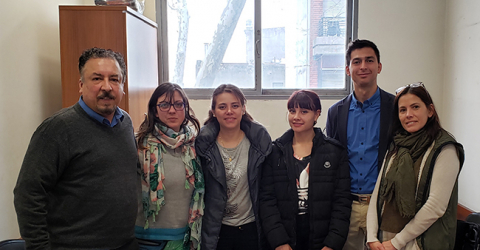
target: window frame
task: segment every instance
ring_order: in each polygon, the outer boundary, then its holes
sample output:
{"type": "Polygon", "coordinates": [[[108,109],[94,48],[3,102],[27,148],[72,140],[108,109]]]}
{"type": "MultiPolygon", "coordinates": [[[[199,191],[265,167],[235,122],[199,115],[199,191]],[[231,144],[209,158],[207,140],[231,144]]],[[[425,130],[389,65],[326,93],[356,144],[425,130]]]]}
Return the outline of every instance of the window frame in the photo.
{"type": "MultiPolygon", "coordinates": [[[[167,0],[155,0],[156,16],[158,27],[157,34],[159,83],[169,81],[168,48],[167,13],[167,0]]],[[[276,89],[262,89],[262,79],[261,75],[262,63],[255,63],[255,88],[241,88],[243,92],[248,99],[258,100],[281,99],[288,99],[291,93],[299,89],[288,88],[276,89]]],[[[346,0],[347,4],[346,9],[346,33],[345,50],[350,41],[357,39],[358,25],[358,0],[346,0]]],[[[261,19],[261,0],[255,0],[254,8],[255,12],[254,28],[255,48],[255,62],[261,62],[262,49],[262,42],[261,38],[262,34],[261,19]]],[[[352,82],[350,77],[345,76],[345,88],[341,89],[310,89],[317,93],[323,99],[339,99],[351,93],[352,89],[352,82]]],[[[183,88],[190,99],[210,99],[213,92],[214,88],[183,88]]]]}

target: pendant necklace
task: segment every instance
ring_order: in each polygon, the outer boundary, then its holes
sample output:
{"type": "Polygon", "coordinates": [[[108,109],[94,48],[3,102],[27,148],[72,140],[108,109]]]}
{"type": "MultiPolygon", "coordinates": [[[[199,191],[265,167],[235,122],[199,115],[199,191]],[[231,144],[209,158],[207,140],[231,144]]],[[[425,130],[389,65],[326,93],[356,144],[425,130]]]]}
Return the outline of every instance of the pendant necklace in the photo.
{"type": "Polygon", "coordinates": [[[224,147],[223,150],[223,151],[227,157],[226,157],[230,163],[232,161],[234,156],[230,155],[230,153],[229,155],[227,151],[224,147]]]}
{"type": "Polygon", "coordinates": [[[233,158],[234,159],[237,152],[237,150],[238,146],[234,148],[231,149],[223,147],[220,143],[219,144],[221,148],[222,156],[224,158],[224,162],[226,160],[228,160],[228,163],[232,162],[233,158]]]}
{"type": "MultiPolygon", "coordinates": [[[[233,148],[228,148],[224,147],[225,143],[220,136],[217,143],[220,145],[222,154],[222,158],[224,158],[224,160],[228,160],[228,163],[232,162],[232,161],[236,156],[239,146],[241,142],[237,144],[237,146],[233,148]]],[[[242,139],[243,141],[243,138],[242,139]]]]}

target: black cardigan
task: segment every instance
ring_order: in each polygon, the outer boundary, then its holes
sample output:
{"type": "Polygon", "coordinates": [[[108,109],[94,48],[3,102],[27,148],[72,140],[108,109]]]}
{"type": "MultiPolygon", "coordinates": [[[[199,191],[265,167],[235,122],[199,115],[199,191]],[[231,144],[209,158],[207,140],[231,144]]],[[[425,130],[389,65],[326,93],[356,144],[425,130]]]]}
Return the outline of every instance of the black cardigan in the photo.
{"type": "MultiPolygon", "coordinates": [[[[350,197],[350,178],[347,151],[338,141],[325,137],[319,128],[315,128],[315,135],[311,154],[308,195],[308,212],[310,219],[309,249],[320,249],[325,246],[338,250],[342,249],[348,234],[352,201],[350,197]]],[[[287,243],[294,249],[296,244],[296,217],[298,213],[298,199],[292,144],[294,131],[288,130],[285,134],[274,142],[272,151],[264,165],[260,190],[260,217],[265,235],[272,249],[287,243]]]]}

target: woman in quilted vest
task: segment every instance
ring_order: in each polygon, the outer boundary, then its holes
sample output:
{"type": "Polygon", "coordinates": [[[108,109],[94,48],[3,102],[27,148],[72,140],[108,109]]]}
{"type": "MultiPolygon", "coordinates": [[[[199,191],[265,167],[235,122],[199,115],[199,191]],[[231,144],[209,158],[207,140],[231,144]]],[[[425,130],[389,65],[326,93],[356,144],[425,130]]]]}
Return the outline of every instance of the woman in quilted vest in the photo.
{"type": "Polygon", "coordinates": [[[394,107],[394,116],[391,130],[393,140],[380,171],[368,211],[367,220],[367,243],[371,249],[376,250],[404,249],[408,250],[413,249],[450,250],[454,248],[456,224],[457,190],[457,178],[464,160],[464,154],[462,145],[456,142],[452,135],[443,129],[440,125],[439,118],[431,97],[422,83],[414,83],[397,89],[394,107]]]}

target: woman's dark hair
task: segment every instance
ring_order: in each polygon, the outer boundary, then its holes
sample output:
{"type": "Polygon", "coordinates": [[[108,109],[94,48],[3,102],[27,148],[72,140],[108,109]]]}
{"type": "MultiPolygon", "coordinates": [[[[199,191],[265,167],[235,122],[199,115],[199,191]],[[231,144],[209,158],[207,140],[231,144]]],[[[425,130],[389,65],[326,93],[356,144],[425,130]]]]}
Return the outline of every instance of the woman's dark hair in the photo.
{"type": "Polygon", "coordinates": [[[319,96],[314,91],[310,90],[298,90],[292,93],[292,94],[289,98],[287,104],[287,109],[291,110],[290,109],[298,107],[304,109],[306,109],[314,111],[320,110],[321,112],[321,104],[319,96]]]}
{"type": "Polygon", "coordinates": [[[195,116],[194,111],[190,107],[187,95],[179,85],[170,82],[166,82],[161,84],[156,88],[151,97],[148,103],[148,112],[144,120],[140,126],[139,131],[137,135],[137,140],[139,148],[143,148],[143,141],[146,136],[154,131],[155,123],[159,123],[166,126],[157,116],[156,118],[157,111],[156,107],[158,99],[165,94],[165,101],[171,102],[176,90],[182,97],[183,101],[185,105],[185,118],[182,125],[187,125],[190,121],[195,128],[197,133],[200,129],[200,122],[195,116]]]}
{"type": "MultiPolygon", "coordinates": [[[[439,117],[434,107],[433,101],[431,97],[426,88],[422,86],[416,87],[407,86],[396,95],[394,103],[394,111],[392,119],[392,123],[390,129],[390,134],[392,139],[397,133],[408,133],[403,127],[400,121],[399,116],[399,109],[398,104],[401,97],[407,94],[412,94],[420,98],[429,110],[432,109],[433,115],[429,117],[424,127],[424,129],[428,136],[429,143],[432,143],[436,138],[442,129],[440,122],[439,117]],[[433,108],[430,106],[433,105],[433,108]]],[[[394,154],[398,149],[396,145],[391,153],[394,154]]]]}
{"type": "MultiPolygon", "coordinates": [[[[211,105],[211,109],[209,111],[207,120],[204,123],[204,125],[214,122],[218,124],[218,121],[216,117],[214,117],[213,110],[215,110],[216,104],[216,100],[217,96],[223,93],[229,93],[234,95],[240,102],[242,107],[244,107],[247,101],[242,91],[236,86],[232,84],[221,84],[221,85],[217,87],[214,91],[212,95],[211,105]]],[[[246,111],[245,112],[242,117],[242,121],[250,122],[254,121],[253,117],[246,111]]]]}

